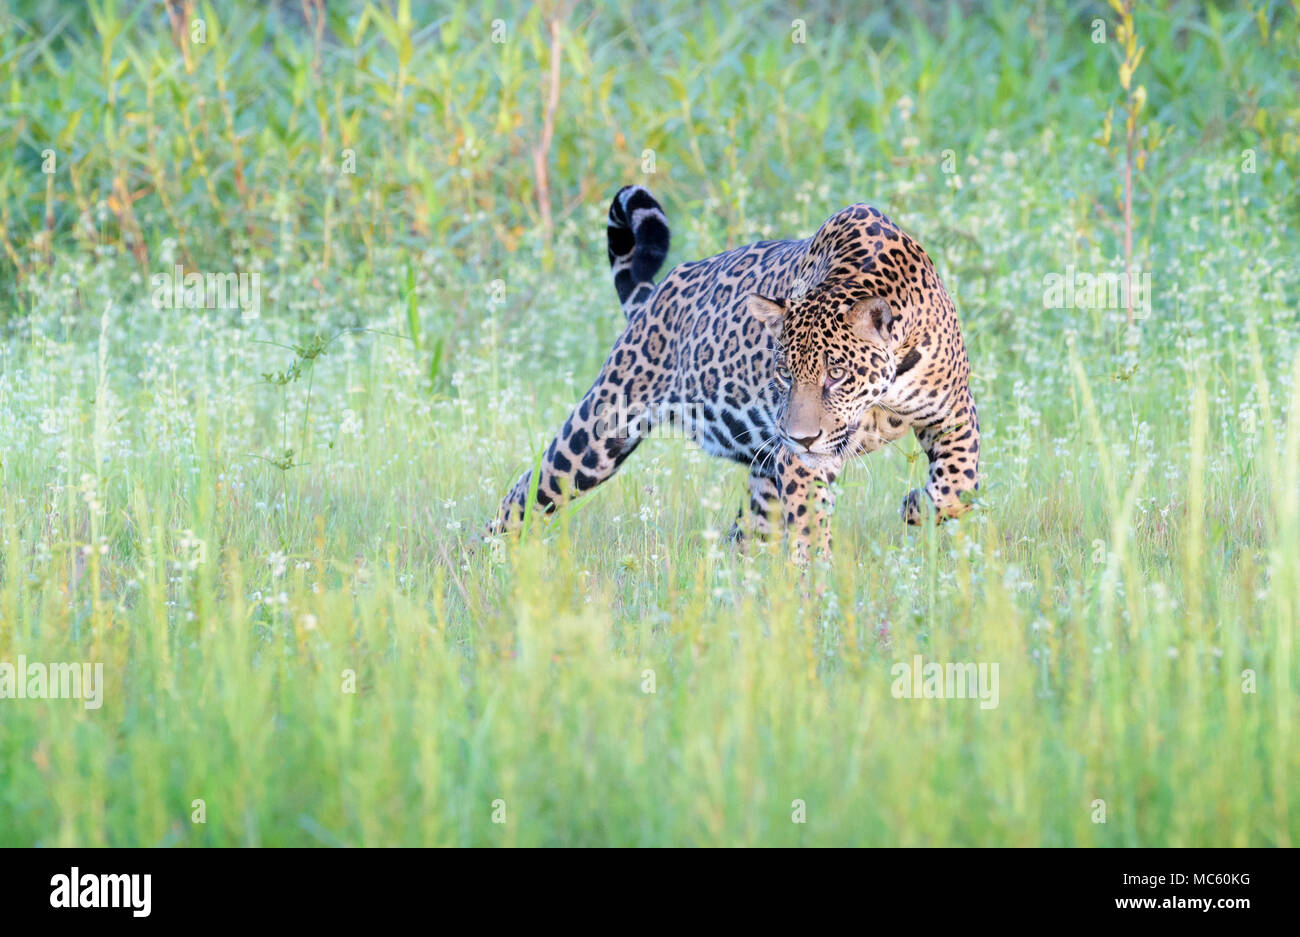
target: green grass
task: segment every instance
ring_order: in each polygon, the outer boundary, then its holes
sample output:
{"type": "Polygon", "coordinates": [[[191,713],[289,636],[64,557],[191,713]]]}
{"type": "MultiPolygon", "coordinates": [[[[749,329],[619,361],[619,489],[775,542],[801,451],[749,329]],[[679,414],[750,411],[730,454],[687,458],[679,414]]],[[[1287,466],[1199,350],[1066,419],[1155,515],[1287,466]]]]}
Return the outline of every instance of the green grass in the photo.
{"type": "Polygon", "coordinates": [[[1136,180],[1137,263],[1152,276],[1151,312],[1130,332],[1121,310],[1043,308],[1044,276],[1121,269],[1117,159],[1094,141],[1120,96],[1115,45],[1089,41],[1105,5],[958,5],[847,16],[826,4],[806,9],[807,44],[793,44],[787,6],[625,4],[568,18],[549,172],[555,236],[543,237],[531,154],[543,129],[549,53],[543,12],[506,10],[504,44],[474,4],[332,6],[318,50],[298,8],[198,7],[208,41],[182,49],[162,7],[29,3],[0,18],[0,182],[0,660],[103,661],[105,703],[0,699],[0,845],[1293,845],[1300,836],[1296,624],[1300,611],[1300,395],[1296,175],[1300,36],[1293,7],[1176,6],[1138,11],[1150,132],[1170,132],[1136,180]],[[839,206],[868,200],[928,247],[960,308],[984,435],[984,490],[974,514],[937,530],[905,530],[896,507],[925,474],[914,438],[853,464],[839,494],[835,562],[796,571],[778,550],[740,556],[725,541],[746,473],[669,437],[645,442],[613,481],[522,539],[467,550],[473,535],[589,384],[622,323],[604,257],[604,214],[614,189],[631,181],[652,187],[673,224],[672,264],[762,237],[805,236],[839,206]],[[149,278],[180,263],[188,270],[261,274],[262,311],[154,308],[149,278]],[[890,668],[919,654],[927,661],[998,663],[1000,702],[895,699],[890,668]]]}

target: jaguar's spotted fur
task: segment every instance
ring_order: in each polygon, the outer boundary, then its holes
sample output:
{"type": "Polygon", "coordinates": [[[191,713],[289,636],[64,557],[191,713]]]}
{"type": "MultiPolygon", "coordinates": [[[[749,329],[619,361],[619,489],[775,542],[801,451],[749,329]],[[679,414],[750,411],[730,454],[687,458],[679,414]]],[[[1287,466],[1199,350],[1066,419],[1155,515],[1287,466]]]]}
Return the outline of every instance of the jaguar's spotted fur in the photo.
{"type": "MultiPolygon", "coordinates": [[[[650,430],[667,420],[679,425],[706,450],[749,466],[751,498],[735,532],[768,534],[779,511],[798,559],[806,559],[813,539],[828,551],[831,484],[849,457],[881,448],[913,429],[931,461],[926,493],[940,520],[968,510],[962,495],[978,487],[979,428],[968,381],[969,366],[955,308],[924,249],[879,211],[861,203],[838,211],[808,239],[760,242],[675,267],[657,286],[652,280],[667,253],[670,235],[662,208],[646,189],[634,185],[618,191],[609,211],[608,240],[615,285],[628,320],[597,378],[546,450],[536,491],[537,504],[545,511],[609,478],[650,430]]],[[[492,530],[517,526],[533,484],[527,472],[506,496],[492,530]]],[[[903,499],[903,518],[917,525],[928,508],[917,489],[903,499]]]]}

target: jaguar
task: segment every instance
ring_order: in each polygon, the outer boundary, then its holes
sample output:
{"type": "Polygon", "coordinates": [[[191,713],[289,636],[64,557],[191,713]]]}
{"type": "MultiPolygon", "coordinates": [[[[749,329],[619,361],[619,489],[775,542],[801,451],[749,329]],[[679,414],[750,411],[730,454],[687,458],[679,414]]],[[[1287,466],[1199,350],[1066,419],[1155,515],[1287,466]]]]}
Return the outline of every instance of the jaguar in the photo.
{"type": "Polygon", "coordinates": [[[805,564],[815,550],[829,557],[836,480],[848,461],[914,433],[929,462],[927,483],[903,497],[901,518],[912,526],[964,515],[979,484],[979,424],[970,386],[970,367],[954,304],[923,247],[880,211],[864,203],[839,209],[808,239],[760,241],[674,267],[661,281],[654,281],[669,251],[670,231],[664,209],[644,186],[625,186],[616,193],[608,212],[607,243],[613,281],[626,321],[595,381],[551,440],[535,470],[526,471],[504,498],[489,533],[517,531],[531,502],[543,514],[607,481],[656,427],[673,426],[708,452],[747,466],[749,497],[732,528],[732,537],[769,539],[786,530],[793,559],[805,564]]]}

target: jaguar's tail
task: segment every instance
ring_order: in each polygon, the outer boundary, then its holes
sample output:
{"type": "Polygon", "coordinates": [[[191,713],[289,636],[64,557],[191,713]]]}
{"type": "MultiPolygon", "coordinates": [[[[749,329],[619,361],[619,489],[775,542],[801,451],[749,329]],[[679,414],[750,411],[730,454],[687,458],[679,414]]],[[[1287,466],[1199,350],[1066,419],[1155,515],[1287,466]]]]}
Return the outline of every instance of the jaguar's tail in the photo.
{"type": "Polygon", "coordinates": [[[654,277],[661,267],[669,249],[670,235],[666,218],[661,206],[648,190],[641,186],[625,186],[617,192],[610,206],[607,227],[608,250],[616,292],[625,312],[650,296],[654,286],[654,277]]]}

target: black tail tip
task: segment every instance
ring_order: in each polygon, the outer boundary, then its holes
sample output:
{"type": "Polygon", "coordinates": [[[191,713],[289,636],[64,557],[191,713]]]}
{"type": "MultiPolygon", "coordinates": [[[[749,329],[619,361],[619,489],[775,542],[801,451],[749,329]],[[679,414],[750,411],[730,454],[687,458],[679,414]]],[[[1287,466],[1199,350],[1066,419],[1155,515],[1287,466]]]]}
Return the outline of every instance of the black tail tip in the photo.
{"type": "Polygon", "coordinates": [[[662,212],[662,206],[643,185],[625,185],[617,191],[611,203],[609,211],[609,226],[630,228],[635,211],[642,209],[652,209],[662,212]]]}
{"type": "Polygon", "coordinates": [[[610,262],[614,272],[615,286],[621,303],[626,303],[642,284],[653,284],[653,278],[662,265],[669,249],[670,235],[666,217],[660,204],[644,186],[627,184],[618,190],[610,205],[607,231],[610,262]]]}

